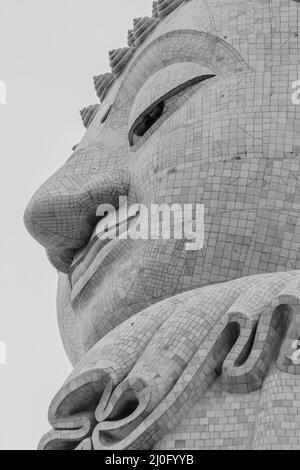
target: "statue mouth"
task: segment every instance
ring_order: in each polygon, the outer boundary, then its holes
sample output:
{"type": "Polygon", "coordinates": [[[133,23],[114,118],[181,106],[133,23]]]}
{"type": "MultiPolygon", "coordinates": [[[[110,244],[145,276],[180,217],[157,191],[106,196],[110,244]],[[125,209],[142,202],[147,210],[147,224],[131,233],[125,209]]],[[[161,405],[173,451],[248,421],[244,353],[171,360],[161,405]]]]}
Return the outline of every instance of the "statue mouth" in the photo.
{"type": "Polygon", "coordinates": [[[76,289],[77,284],[78,284],[85,273],[93,263],[95,259],[104,247],[110,243],[109,239],[105,240],[101,240],[96,236],[94,231],[92,236],[88,244],[83,248],[76,253],[74,258],[70,269],[69,278],[72,289],[76,289]]]}
{"type": "Polygon", "coordinates": [[[117,218],[118,222],[116,224],[110,213],[107,216],[101,219],[95,227],[93,232],[87,245],[76,253],[71,266],[69,274],[69,279],[72,291],[71,297],[71,301],[75,302],[85,287],[94,275],[102,270],[104,275],[105,269],[116,257],[120,256],[120,250],[123,251],[122,246],[126,250],[127,240],[127,234],[131,224],[137,221],[139,215],[128,217],[121,221],[117,218]]]}

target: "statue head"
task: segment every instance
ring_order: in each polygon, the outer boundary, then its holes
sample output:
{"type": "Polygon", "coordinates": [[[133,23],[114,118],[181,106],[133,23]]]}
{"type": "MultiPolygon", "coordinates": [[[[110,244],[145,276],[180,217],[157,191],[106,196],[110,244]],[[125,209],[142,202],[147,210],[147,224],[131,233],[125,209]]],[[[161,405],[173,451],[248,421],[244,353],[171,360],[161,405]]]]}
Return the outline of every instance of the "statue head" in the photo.
{"type": "Polygon", "coordinates": [[[81,112],[87,131],[67,162],[40,187],[27,207],[24,220],[30,232],[46,249],[49,260],[59,272],[58,293],[58,312],[60,328],[66,351],[74,364],[100,339],[122,322],[152,304],[186,290],[255,274],[300,269],[299,242],[300,107],[293,103],[293,83],[300,78],[300,42],[297,22],[300,6],[299,1],[227,0],[158,0],[154,4],[152,17],[137,19],[128,35],[128,47],[109,52],[112,72],[94,78],[99,104],[87,108],[81,112]],[[98,206],[109,205],[118,208],[120,197],[127,197],[128,205],[141,204],[151,213],[152,204],[204,205],[205,236],[203,249],[186,250],[186,238],[111,239],[104,241],[94,229],[105,222],[106,213],[99,215],[98,206]]]}

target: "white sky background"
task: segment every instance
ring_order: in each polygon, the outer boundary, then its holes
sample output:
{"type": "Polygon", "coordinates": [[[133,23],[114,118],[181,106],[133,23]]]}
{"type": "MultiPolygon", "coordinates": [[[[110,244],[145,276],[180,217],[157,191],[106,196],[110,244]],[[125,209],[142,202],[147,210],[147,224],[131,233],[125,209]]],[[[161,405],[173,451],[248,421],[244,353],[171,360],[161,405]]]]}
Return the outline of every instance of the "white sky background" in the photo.
{"type": "Polygon", "coordinates": [[[81,108],[97,102],[92,79],[94,75],[109,72],[108,49],[126,46],[127,30],[131,28],[133,18],[151,15],[152,0],[0,0],[0,80],[5,81],[7,88],[7,105],[0,105],[0,202],[1,209],[0,236],[1,249],[0,286],[1,298],[0,309],[0,340],[5,341],[7,349],[7,366],[0,366],[0,449],[35,449],[41,436],[50,429],[47,420],[47,411],[51,400],[71,371],[71,367],[61,345],[56,319],[56,272],[49,264],[43,250],[27,233],[23,225],[23,213],[26,205],[33,193],[71,154],[71,149],[82,137],[84,130],[78,113],[81,108]]]}

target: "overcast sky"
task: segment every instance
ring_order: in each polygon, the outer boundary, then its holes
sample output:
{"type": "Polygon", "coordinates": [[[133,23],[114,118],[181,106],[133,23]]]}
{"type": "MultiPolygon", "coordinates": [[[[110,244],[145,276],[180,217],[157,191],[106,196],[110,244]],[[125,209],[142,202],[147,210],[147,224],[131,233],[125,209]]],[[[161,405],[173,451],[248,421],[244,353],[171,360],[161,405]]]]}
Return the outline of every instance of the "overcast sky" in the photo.
{"type": "Polygon", "coordinates": [[[0,449],[35,449],[42,434],[48,431],[47,412],[51,400],[71,370],[60,341],[56,319],[56,272],[49,264],[42,248],[31,239],[25,230],[22,219],[26,204],[35,190],[49,176],[70,156],[72,147],[81,139],[84,131],[78,112],[83,107],[97,102],[92,79],[94,75],[109,71],[108,60],[108,50],[126,45],[127,30],[131,27],[133,18],[151,14],[152,0],[0,0],[0,80],[5,81],[7,89],[7,105],[0,105],[0,139],[1,173],[0,197],[2,219],[0,237],[2,255],[0,272],[1,290],[0,340],[5,341],[7,352],[7,365],[0,368],[0,449]]]}

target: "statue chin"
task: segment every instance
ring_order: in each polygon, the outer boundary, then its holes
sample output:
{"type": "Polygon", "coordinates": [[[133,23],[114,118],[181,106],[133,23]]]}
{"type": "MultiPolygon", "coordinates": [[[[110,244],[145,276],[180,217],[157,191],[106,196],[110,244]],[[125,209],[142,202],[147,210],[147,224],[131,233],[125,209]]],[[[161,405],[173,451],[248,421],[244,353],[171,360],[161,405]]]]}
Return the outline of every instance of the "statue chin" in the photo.
{"type": "MultiPolygon", "coordinates": [[[[247,277],[177,295],[147,308],[117,327],[103,338],[83,357],[51,403],[49,411],[49,420],[53,428],[40,442],[40,449],[116,450],[157,449],[240,448],[263,449],[271,442],[275,449],[286,442],[283,415],[298,416],[300,409],[299,373],[300,367],[299,335],[300,331],[300,271],[292,271],[247,277]]],[[[290,426],[286,420],[286,430],[290,426]]]]}

